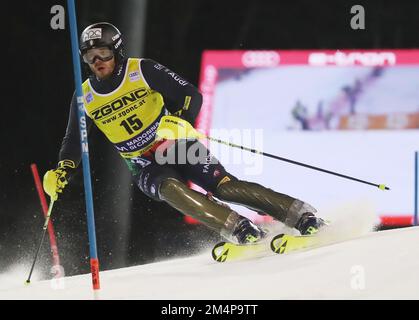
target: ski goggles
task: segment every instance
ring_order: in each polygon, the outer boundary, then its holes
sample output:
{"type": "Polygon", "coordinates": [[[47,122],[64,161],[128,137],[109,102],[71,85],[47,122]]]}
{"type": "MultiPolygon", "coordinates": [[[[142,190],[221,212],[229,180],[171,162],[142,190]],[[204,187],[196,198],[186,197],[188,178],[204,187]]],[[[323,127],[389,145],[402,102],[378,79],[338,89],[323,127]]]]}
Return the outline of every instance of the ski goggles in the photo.
{"type": "Polygon", "coordinates": [[[110,48],[106,47],[102,47],[100,48],[95,48],[87,50],[82,56],[84,62],[90,64],[92,64],[98,59],[102,61],[107,61],[111,60],[114,56],[113,52],[110,48]]]}

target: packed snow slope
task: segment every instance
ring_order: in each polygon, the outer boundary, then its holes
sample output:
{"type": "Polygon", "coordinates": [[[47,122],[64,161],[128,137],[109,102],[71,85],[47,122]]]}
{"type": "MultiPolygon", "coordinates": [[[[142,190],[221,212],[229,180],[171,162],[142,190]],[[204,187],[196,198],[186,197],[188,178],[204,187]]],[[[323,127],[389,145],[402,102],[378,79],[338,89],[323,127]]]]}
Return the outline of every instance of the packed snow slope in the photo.
{"type": "MultiPolygon", "coordinates": [[[[368,233],[348,239],[339,239],[337,243],[329,244],[318,248],[286,255],[277,255],[268,252],[266,256],[256,259],[227,263],[218,263],[212,260],[209,250],[197,256],[101,272],[101,289],[99,294],[101,299],[188,299],[192,300],[209,299],[369,299],[419,299],[419,227],[368,233]]],[[[64,289],[53,289],[50,281],[35,281],[26,287],[23,283],[26,275],[26,269],[19,274],[13,273],[0,275],[0,299],[93,299],[90,274],[64,278],[64,289]]]]}

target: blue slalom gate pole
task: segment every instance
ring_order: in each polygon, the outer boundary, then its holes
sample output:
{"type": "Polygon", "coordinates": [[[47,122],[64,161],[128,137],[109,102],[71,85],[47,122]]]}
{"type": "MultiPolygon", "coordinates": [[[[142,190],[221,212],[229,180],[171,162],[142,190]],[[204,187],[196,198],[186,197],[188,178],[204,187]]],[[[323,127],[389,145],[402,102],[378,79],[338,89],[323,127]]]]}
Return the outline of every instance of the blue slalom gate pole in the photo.
{"type": "Polygon", "coordinates": [[[67,0],[70,29],[74,74],[78,112],[81,148],[82,152],[82,159],[84,183],[85,197],[87,214],[88,232],[90,252],[90,259],[92,278],[93,290],[100,290],[99,271],[99,262],[97,254],[96,238],[93,203],[91,180],[89,157],[86,120],[86,117],[84,109],[81,72],[79,53],[79,44],[78,37],[76,13],[74,0],[67,0]]]}
{"type": "Polygon", "coordinates": [[[416,227],[418,224],[418,182],[419,176],[418,178],[419,170],[419,166],[418,151],[415,151],[415,174],[414,193],[415,193],[414,198],[414,221],[413,223],[416,227]]]}

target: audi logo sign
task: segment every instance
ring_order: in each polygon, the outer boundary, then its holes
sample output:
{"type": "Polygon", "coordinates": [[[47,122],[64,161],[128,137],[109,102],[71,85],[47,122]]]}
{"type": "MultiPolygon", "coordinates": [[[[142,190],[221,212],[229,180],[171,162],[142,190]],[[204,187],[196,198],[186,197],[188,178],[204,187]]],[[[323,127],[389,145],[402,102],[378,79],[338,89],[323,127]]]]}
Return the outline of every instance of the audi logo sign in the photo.
{"type": "Polygon", "coordinates": [[[277,52],[273,51],[246,51],[242,56],[242,64],[246,67],[270,67],[278,65],[280,62],[280,56],[277,52]]]}

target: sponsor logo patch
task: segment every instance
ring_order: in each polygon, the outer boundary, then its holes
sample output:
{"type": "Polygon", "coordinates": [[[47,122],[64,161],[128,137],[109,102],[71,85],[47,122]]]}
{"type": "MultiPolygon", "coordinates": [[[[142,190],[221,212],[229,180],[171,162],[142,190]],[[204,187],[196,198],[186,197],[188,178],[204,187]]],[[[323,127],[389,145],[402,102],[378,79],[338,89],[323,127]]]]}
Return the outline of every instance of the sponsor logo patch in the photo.
{"type": "Polygon", "coordinates": [[[131,161],[132,162],[139,165],[143,168],[149,165],[150,163],[151,165],[151,161],[150,161],[146,159],[137,157],[138,158],[132,158],[131,161]]]}
{"type": "Polygon", "coordinates": [[[129,73],[129,78],[131,82],[138,81],[140,80],[140,75],[139,71],[137,71],[129,73]]]}
{"type": "Polygon", "coordinates": [[[115,45],[114,46],[116,50],[122,43],[122,39],[119,39],[115,45]]]}
{"type": "Polygon", "coordinates": [[[94,39],[100,39],[102,36],[102,29],[100,28],[93,28],[89,30],[85,32],[84,31],[83,38],[83,42],[85,42],[94,39]]]}
{"type": "Polygon", "coordinates": [[[231,181],[231,180],[228,176],[226,176],[218,183],[217,187],[224,183],[229,182],[227,181],[231,181]]]}
{"type": "Polygon", "coordinates": [[[93,100],[93,96],[92,92],[88,92],[85,97],[85,99],[87,103],[91,103],[93,100]]]}

